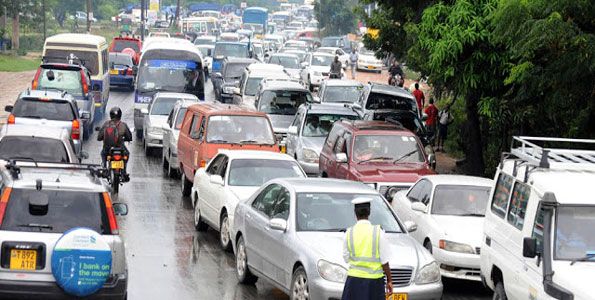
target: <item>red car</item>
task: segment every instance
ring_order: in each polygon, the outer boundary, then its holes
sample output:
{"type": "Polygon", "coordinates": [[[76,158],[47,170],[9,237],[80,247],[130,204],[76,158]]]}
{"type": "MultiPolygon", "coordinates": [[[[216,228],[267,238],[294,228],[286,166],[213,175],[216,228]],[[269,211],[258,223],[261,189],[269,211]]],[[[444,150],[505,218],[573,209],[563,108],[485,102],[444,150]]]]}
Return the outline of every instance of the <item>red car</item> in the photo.
{"type": "Polygon", "coordinates": [[[363,182],[379,191],[390,202],[396,192],[407,189],[417,181],[419,177],[435,173],[432,167],[435,159],[433,154],[427,155],[422,144],[416,135],[398,124],[376,121],[361,121],[344,120],[335,122],[323,146],[319,160],[319,168],[321,177],[339,178],[363,182]]]}
{"type": "Polygon", "coordinates": [[[140,39],[133,36],[120,36],[114,38],[111,43],[109,48],[109,52],[123,52],[121,51],[127,48],[130,48],[135,51],[136,55],[133,57],[135,64],[138,64],[141,52],[142,46],[142,42],[140,39]]]}

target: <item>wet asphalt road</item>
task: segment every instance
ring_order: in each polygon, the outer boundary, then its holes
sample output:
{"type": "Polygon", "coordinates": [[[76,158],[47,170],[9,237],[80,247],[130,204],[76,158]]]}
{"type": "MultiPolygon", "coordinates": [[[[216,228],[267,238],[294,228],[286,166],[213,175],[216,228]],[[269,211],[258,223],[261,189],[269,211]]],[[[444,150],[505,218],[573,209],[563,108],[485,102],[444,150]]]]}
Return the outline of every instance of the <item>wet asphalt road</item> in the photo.
{"type": "MultiPolygon", "coordinates": [[[[118,218],[120,231],[125,241],[129,272],[128,297],[133,300],[140,299],[289,299],[286,295],[262,279],[254,286],[238,285],[235,275],[235,262],[233,254],[221,252],[218,242],[218,236],[215,231],[198,232],[194,231],[192,207],[189,199],[181,196],[180,181],[166,178],[161,167],[161,153],[156,150],[150,158],[145,156],[141,142],[136,140],[127,145],[131,153],[128,169],[131,174],[131,181],[121,188],[118,202],[128,203],[129,215],[118,218]]],[[[443,299],[491,299],[490,293],[485,290],[480,283],[470,283],[458,281],[444,281],[445,293],[443,299]]],[[[133,127],[133,92],[112,89],[108,105],[108,110],[116,104],[123,110],[123,120],[133,127]]],[[[87,162],[100,163],[99,151],[101,147],[94,134],[87,142],[84,147],[91,157],[87,162]]],[[[210,81],[205,84],[206,100],[214,99],[210,81]]]]}

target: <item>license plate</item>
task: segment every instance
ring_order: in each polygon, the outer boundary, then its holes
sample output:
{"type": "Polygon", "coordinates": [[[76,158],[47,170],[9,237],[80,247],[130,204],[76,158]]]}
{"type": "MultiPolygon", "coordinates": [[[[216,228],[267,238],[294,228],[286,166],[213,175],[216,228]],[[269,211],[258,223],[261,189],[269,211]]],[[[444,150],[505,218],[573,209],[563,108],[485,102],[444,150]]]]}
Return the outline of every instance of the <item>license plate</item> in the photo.
{"type": "Polygon", "coordinates": [[[19,270],[36,270],[37,254],[37,250],[27,250],[11,249],[10,264],[10,269],[19,270]]]}
{"type": "Polygon", "coordinates": [[[373,66],[368,66],[368,69],[375,69],[375,67],[373,66]]]}
{"type": "Polygon", "coordinates": [[[111,164],[111,168],[114,169],[123,169],[124,167],[124,161],[112,161],[111,164]]]}
{"type": "Polygon", "coordinates": [[[112,69],[108,72],[112,75],[118,75],[119,73],[120,72],[116,69],[112,69]]]}

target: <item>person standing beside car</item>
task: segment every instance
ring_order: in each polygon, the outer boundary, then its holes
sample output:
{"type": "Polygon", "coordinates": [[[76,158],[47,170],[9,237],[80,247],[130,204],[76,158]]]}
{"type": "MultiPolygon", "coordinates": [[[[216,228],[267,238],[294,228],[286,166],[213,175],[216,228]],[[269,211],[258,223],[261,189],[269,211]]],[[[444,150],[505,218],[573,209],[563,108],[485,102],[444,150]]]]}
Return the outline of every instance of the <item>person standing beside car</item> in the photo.
{"type": "Polygon", "coordinates": [[[437,149],[436,151],[440,151],[444,152],[444,142],[447,137],[447,129],[450,124],[454,121],[454,119],[450,110],[452,103],[448,103],[444,109],[440,111],[438,115],[439,121],[438,126],[437,149]]]}
{"type": "Polygon", "coordinates": [[[429,104],[425,109],[424,112],[427,116],[426,122],[426,126],[430,134],[430,136],[434,136],[436,133],[437,120],[438,114],[438,110],[434,104],[434,100],[430,97],[429,104]]]}
{"type": "Polygon", "coordinates": [[[414,86],[413,96],[415,97],[418,107],[419,110],[422,110],[425,106],[425,96],[423,92],[419,88],[419,84],[417,81],[414,86]]]}
{"type": "Polygon", "coordinates": [[[336,55],[330,67],[330,79],[341,79],[341,74],[342,64],[339,60],[339,57],[337,56],[336,55]]]}
{"type": "Polygon", "coordinates": [[[355,79],[356,70],[356,66],[359,58],[359,56],[357,52],[357,49],[353,48],[352,51],[352,53],[350,55],[350,61],[351,75],[352,79],[355,79]]]}
{"type": "Polygon", "coordinates": [[[393,287],[391,274],[387,256],[389,252],[388,243],[385,237],[384,232],[379,225],[372,225],[368,219],[371,211],[371,199],[362,197],[352,200],[357,221],[355,225],[347,229],[343,246],[343,255],[344,259],[349,265],[349,269],[347,273],[347,277],[342,295],[342,300],[357,300],[361,299],[374,300],[384,300],[387,294],[392,294],[393,287]],[[386,275],[386,286],[384,279],[386,275]]]}

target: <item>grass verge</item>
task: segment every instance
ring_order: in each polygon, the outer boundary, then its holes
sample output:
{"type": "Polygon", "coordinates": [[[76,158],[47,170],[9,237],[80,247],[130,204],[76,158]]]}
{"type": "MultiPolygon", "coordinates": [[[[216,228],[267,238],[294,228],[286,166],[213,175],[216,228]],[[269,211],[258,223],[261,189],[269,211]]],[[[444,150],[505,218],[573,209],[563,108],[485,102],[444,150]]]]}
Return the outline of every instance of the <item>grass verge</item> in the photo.
{"type": "Polygon", "coordinates": [[[1,54],[0,57],[0,71],[7,72],[20,72],[25,71],[36,70],[39,66],[40,62],[38,59],[34,59],[22,57],[11,55],[5,55],[1,54]]]}

